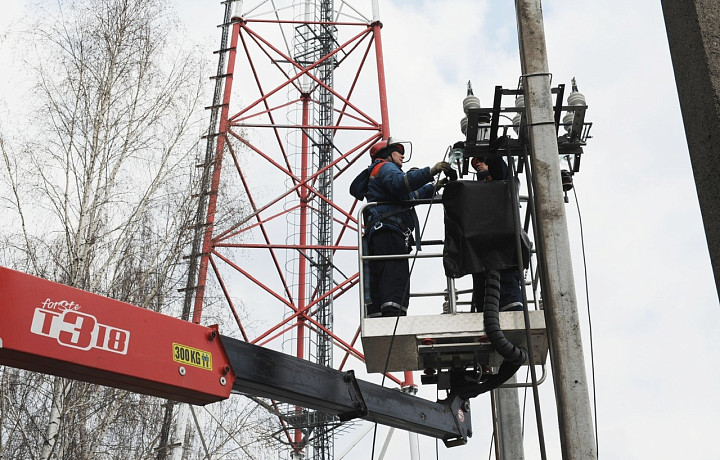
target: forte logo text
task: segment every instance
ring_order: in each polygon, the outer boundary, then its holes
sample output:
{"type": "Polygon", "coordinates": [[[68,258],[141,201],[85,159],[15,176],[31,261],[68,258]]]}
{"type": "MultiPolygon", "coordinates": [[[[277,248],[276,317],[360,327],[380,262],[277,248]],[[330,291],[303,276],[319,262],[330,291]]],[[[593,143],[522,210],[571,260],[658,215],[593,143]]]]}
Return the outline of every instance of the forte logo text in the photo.
{"type": "Polygon", "coordinates": [[[121,354],[127,354],[130,338],[130,331],[100,323],[95,316],[73,309],[72,306],[80,307],[73,303],[64,301],[58,302],[51,302],[47,299],[42,308],[35,309],[31,326],[31,332],[38,335],[53,338],[62,346],[83,350],[89,350],[94,348],[121,354]],[[65,308],[57,308],[57,304],[64,304],[65,308]],[[53,308],[46,308],[52,304],[53,308]]]}

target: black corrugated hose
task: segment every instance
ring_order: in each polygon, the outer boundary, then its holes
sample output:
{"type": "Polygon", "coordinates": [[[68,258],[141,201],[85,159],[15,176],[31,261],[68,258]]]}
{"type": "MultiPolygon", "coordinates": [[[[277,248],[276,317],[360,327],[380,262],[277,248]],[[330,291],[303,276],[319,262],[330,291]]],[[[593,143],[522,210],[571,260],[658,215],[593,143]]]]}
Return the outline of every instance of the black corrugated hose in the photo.
{"type": "Polygon", "coordinates": [[[499,316],[500,276],[496,270],[486,271],[485,282],[485,294],[483,308],[483,315],[485,332],[497,352],[505,359],[496,373],[482,379],[480,383],[473,382],[463,373],[452,376],[451,391],[466,399],[472,398],[489,391],[496,389],[514,375],[527,359],[527,350],[512,343],[505,337],[500,327],[499,316]]]}
{"type": "Polygon", "coordinates": [[[506,339],[500,327],[499,314],[500,278],[498,271],[494,270],[489,270],[486,274],[486,283],[483,310],[484,328],[486,334],[498,353],[503,357],[505,361],[520,366],[527,360],[527,350],[517,346],[506,339]]]}

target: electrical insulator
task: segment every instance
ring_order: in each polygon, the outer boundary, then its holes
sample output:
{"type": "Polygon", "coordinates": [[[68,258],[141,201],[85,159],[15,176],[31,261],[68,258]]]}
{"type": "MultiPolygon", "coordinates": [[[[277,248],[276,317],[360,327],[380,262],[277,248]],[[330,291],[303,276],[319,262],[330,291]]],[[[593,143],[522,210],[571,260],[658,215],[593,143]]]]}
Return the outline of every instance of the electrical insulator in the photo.
{"type": "Polygon", "coordinates": [[[578,88],[574,77],[572,80],[572,89],[571,93],[568,97],[568,105],[573,106],[581,105],[582,106],[587,105],[586,100],[584,95],[578,91],[578,88]]]}
{"type": "Polygon", "coordinates": [[[564,195],[564,202],[569,204],[569,200],[567,192],[573,189],[573,182],[572,173],[567,170],[561,170],[561,177],[562,187],[564,195]]]}
{"type": "Polygon", "coordinates": [[[463,109],[465,114],[467,115],[470,109],[480,109],[480,102],[478,97],[474,96],[471,85],[471,81],[468,81],[467,88],[467,95],[463,101],[463,109]]]}
{"type": "MultiPolygon", "coordinates": [[[[578,88],[574,77],[572,80],[572,88],[571,92],[568,96],[567,101],[569,106],[586,106],[586,100],[584,95],[578,91],[578,88]]],[[[572,123],[574,118],[574,111],[568,111],[563,118],[563,122],[566,132],[570,132],[572,127],[572,123]]]]}
{"type": "MultiPolygon", "coordinates": [[[[463,110],[466,115],[468,114],[468,110],[472,108],[480,108],[479,98],[474,95],[472,90],[471,81],[468,81],[467,86],[467,94],[463,101],[463,110]]],[[[461,131],[464,136],[467,134],[468,119],[465,115],[461,120],[461,131]]]]}
{"type": "Polygon", "coordinates": [[[569,111],[568,110],[562,120],[564,127],[565,131],[569,133],[572,128],[572,124],[574,117],[574,113],[569,111]]]}
{"type": "MultiPolygon", "coordinates": [[[[513,129],[516,134],[518,134],[522,116],[521,117],[521,112],[518,112],[512,120],[513,124],[513,129]]],[[[524,108],[524,95],[520,94],[516,96],[515,103],[516,108],[524,108]]]]}
{"type": "Polygon", "coordinates": [[[568,97],[568,104],[571,106],[582,106],[586,105],[586,102],[585,97],[582,93],[576,92],[572,92],[568,97]]]}
{"type": "Polygon", "coordinates": [[[520,113],[517,113],[513,119],[512,121],[513,125],[513,129],[516,134],[519,132],[520,122],[521,124],[521,118],[522,118],[520,113]]]}
{"type": "Polygon", "coordinates": [[[561,170],[561,179],[563,191],[567,192],[573,188],[573,180],[571,172],[567,170],[562,169],[564,170],[561,170]]]}
{"type": "MultiPolygon", "coordinates": [[[[463,135],[467,135],[468,118],[467,115],[471,109],[481,109],[479,98],[474,95],[472,89],[471,82],[468,80],[467,89],[467,94],[463,101],[463,109],[466,115],[461,121],[461,131],[463,135]]],[[[476,140],[487,140],[490,129],[491,114],[481,113],[478,119],[478,132],[476,140]]]]}

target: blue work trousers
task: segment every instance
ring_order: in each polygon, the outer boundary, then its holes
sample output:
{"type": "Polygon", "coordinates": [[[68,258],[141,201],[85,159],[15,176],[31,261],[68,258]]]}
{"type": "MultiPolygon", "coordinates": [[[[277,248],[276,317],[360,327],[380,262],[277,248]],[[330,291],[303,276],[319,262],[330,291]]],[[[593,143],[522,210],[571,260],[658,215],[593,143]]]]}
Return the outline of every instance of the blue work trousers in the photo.
{"type": "MultiPolygon", "coordinates": [[[[410,283],[409,263],[407,259],[378,260],[369,261],[369,282],[371,302],[366,305],[367,317],[390,316],[406,316],[408,307],[410,283]]],[[[375,231],[370,237],[368,247],[370,255],[385,255],[408,254],[406,237],[398,231],[389,228],[375,231]]]]}
{"type": "MultiPolygon", "coordinates": [[[[500,311],[513,311],[522,310],[523,303],[522,290],[522,281],[517,267],[508,269],[498,270],[500,277],[500,311]]],[[[471,312],[482,312],[484,299],[485,285],[485,273],[473,273],[473,291],[471,312]]]]}

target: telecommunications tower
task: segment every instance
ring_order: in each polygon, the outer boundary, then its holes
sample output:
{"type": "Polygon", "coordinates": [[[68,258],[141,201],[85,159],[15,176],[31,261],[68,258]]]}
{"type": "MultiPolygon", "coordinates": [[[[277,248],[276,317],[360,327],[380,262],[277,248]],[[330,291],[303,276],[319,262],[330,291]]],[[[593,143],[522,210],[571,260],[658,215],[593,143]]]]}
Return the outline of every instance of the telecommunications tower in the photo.
{"type": "MultiPolygon", "coordinates": [[[[356,345],[359,336],[357,298],[349,295],[342,308],[342,318],[337,320],[336,301],[358,283],[356,204],[346,191],[358,170],[366,165],[369,146],[389,135],[380,31],[376,2],[363,2],[364,9],[343,0],[292,1],[227,1],[213,106],[206,159],[202,166],[204,182],[186,297],[186,313],[199,323],[206,305],[220,300],[236,324],[238,338],[342,370],[349,359],[365,359],[356,345]]],[[[277,438],[290,447],[290,458],[333,459],[333,431],[341,427],[339,420],[293,406],[271,403],[267,406],[279,417],[277,438]]],[[[396,383],[409,383],[411,374],[402,379],[389,375],[396,383]]]]}

